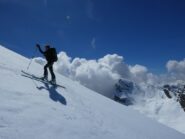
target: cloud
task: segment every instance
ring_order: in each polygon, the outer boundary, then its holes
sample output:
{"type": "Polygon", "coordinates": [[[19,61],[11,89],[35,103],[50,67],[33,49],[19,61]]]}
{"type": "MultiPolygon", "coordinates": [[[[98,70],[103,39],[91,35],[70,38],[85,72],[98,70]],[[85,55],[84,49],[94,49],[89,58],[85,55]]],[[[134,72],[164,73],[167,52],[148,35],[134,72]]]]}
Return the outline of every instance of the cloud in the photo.
{"type": "MultiPolygon", "coordinates": [[[[96,60],[88,60],[84,58],[75,58],[73,59],[70,57],[64,52],[60,52],[58,55],[58,60],[54,65],[54,69],[59,73],[70,78],[79,82],[85,86],[102,94],[106,96],[111,98],[113,97],[113,93],[115,89],[114,86],[118,81],[121,78],[123,78],[131,80],[135,82],[141,83],[142,82],[149,82],[153,81],[154,77],[151,73],[148,73],[148,69],[144,66],[140,65],[131,66],[126,64],[123,57],[116,54],[108,54],[101,58],[96,60]]],[[[36,62],[44,66],[45,62],[46,61],[41,58],[36,58],[35,61],[36,62]]]]}
{"type": "Polygon", "coordinates": [[[45,65],[46,64],[46,60],[40,57],[35,58],[33,60],[37,63],[41,65],[45,65]]]}
{"type": "Polygon", "coordinates": [[[147,81],[147,79],[148,69],[144,66],[136,64],[135,66],[129,66],[130,71],[132,75],[132,78],[137,80],[134,81],[140,82],[147,81]]]}
{"type": "Polygon", "coordinates": [[[70,57],[64,52],[60,52],[58,55],[59,60],[58,61],[55,65],[55,70],[60,73],[66,76],[71,78],[71,79],[79,81],[79,82],[87,87],[96,91],[106,96],[111,97],[113,88],[114,88],[114,85],[120,77],[122,76],[118,74],[118,70],[120,70],[115,67],[120,67],[117,65],[121,64],[125,64],[120,62],[122,62],[121,59],[123,60],[123,58],[115,54],[113,55],[107,55],[104,57],[100,59],[96,60],[89,60],[82,58],[75,58],[73,59],[70,57]]]}
{"type": "MultiPolygon", "coordinates": [[[[96,60],[88,60],[84,58],[77,58],[79,57],[72,59],[72,58],[68,56],[66,52],[60,52],[58,55],[58,60],[54,65],[54,69],[59,73],[70,78],[79,82],[85,86],[108,97],[112,98],[114,90],[115,90],[114,86],[118,81],[121,78],[130,80],[136,83],[142,87],[148,84],[153,86],[158,85],[156,86],[161,86],[170,82],[174,82],[178,80],[184,80],[185,78],[185,60],[179,61],[180,62],[173,60],[168,61],[166,65],[168,71],[169,72],[163,75],[156,75],[152,73],[149,72],[148,68],[142,65],[137,64],[135,65],[129,65],[124,62],[124,58],[123,57],[116,54],[108,54],[101,58],[96,60]]],[[[40,64],[44,65],[46,61],[41,58],[36,58],[35,61],[40,64]]]]}
{"type": "Polygon", "coordinates": [[[181,61],[171,60],[167,62],[166,66],[168,70],[168,72],[176,72],[185,74],[185,59],[181,61]]]}
{"type": "Polygon", "coordinates": [[[96,47],[96,38],[94,36],[91,41],[91,46],[94,50],[96,47]]]}
{"type": "Polygon", "coordinates": [[[177,80],[184,80],[185,78],[185,59],[181,61],[171,60],[169,60],[166,65],[166,67],[168,71],[168,72],[170,75],[171,76],[177,80]]]}
{"type": "Polygon", "coordinates": [[[55,65],[55,69],[60,73],[66,76],[69,76],[70,75],[70,71],[71,67],[70,69],[71,65],[71,57],[70,57],[64,52],[60,52],[58,55],[58,60],[56,64],[55,65]]]}
{"type": "Polygon", "coordinates": [[[135,66],[130,66],[130,68],[131,72],[135,75],[139,74],[143,74],[147,73],[148,69],[144,66],[136,64],[135,66]]]}

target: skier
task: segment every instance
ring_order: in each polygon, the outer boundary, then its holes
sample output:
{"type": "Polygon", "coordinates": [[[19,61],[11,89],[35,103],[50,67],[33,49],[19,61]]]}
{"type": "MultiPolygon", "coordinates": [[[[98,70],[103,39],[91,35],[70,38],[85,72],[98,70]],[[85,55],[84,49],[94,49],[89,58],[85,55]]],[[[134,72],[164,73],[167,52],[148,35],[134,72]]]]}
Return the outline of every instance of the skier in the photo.
{"type": "Polygon", "coordinates": [[[44,67],[44,76],[41,78],[44,80],[48,80],[48,73],[47,69],[48,67],[51,74],[51,81],[49,81],[53,84],[56,84],[56,79],[55,75],[53,71],[53,66],[54,62],[56,62],[58,60],[56,50],[55,48],[52,48],[48,45],[45,46],[45,51],[42,50],[39,44],[36,44],[36,46],[39,50],[41,54],[42,53],[45,57],[47,61],[47,63],[44,67]]]}

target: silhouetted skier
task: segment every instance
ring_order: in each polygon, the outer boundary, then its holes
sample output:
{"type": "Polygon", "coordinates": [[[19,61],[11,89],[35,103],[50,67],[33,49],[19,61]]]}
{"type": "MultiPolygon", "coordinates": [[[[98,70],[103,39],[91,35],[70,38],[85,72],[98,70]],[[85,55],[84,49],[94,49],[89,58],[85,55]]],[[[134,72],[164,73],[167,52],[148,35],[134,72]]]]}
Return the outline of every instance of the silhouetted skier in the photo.
{"type": "Polygon", "coordinates": [[[47,69],[48,67],[51,74],[51,78],[52,78],[50,82],[54,84],[56,84],[56,79],[55,75],[53,71],[53,66],[54,62],[56,62],[58,60],[56,50],[55,48],[52,48],[48,45],[45,46],[45,51],[42,50],[39,44],[36,45],[36,46],[39,50],[45,57],[47,61],[47,63],[44,67],[44,76],[41,78],[44,80],[48,80],[48,73],[47,69]]]}

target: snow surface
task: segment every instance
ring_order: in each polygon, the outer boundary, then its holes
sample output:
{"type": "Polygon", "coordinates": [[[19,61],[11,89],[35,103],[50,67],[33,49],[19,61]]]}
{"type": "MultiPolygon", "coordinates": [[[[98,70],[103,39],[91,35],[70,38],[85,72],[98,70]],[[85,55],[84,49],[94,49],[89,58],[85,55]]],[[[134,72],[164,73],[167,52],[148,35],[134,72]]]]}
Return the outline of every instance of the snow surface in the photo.
{"type": "MultiPolygon", "coordinates": [[[[101,95],[82,86],[77,82],[75,82],[59,74],[56,74],[58,83],[65,86],[68,89],[56,88],[35,80],[26,77],[20,74],[22,69],[26,70],[26,69],[30,60],[5,48],[0,46],[0,77],[0,103],[1,101],[0,110],[0,139],[75,139],[124,139],[166,139],[164,138],[173,139],[184,139],[185,135],[181,133],[156,122],[129,108],[115,102],[101,95]]],[[[33,73],[36,75],[42,75],[43,70],[41,66],[33,62],[28,72],[33,73]]]]}

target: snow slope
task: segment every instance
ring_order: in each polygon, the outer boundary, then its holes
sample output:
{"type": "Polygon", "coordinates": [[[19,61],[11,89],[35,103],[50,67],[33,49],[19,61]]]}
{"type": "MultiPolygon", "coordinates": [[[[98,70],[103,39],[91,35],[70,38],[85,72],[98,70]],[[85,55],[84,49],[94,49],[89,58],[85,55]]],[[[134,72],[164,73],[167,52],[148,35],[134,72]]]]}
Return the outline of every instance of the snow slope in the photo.
{"type": "MultiPolygon", "coordinates": [[[[29,60],[5,48],[0,46],[0,77],[0,133],[0,139],[75,139],[124,139],[162,139],[166,138],[171,139],[184,139],[185,135],[145,117],[137,112],[100,95],[82,86],[78,83],[57,74],[57,82],[65,86],[68,89],[55,88],[47,84],[25,77],[21,73],[22,69],[26,70],[29,60]]],[[[28,72],[38,75],[42,75],[42,67],[36,63],[32,63],[28,72]]]]}

